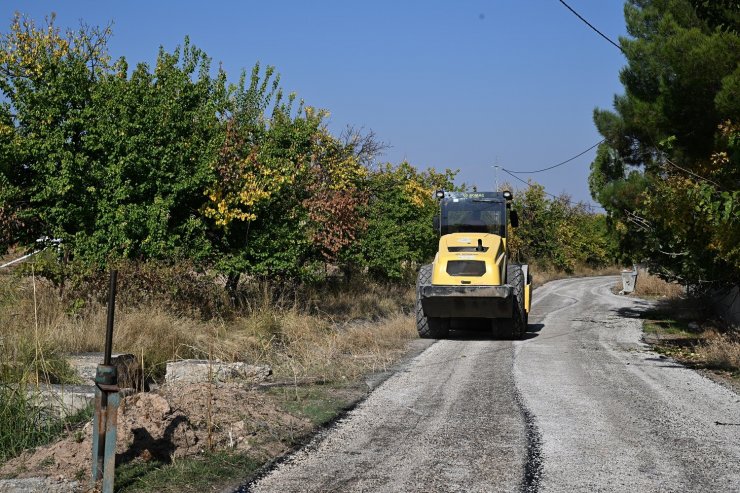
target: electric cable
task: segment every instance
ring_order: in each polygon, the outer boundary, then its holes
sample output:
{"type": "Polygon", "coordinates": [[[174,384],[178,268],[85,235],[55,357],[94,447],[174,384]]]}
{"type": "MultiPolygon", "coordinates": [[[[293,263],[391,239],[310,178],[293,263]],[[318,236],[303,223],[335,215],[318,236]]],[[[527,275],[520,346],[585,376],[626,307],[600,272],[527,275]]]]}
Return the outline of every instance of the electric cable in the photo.
{"type": "Polygon", "coordinates": [[[588,26],[602,37],[607,41],[618,49],[623,53],[625,53],[622,47],[600,31],[577,12],[571,7],[563,0],[559,0],[561,4],[562,4],[576,16],[588,26]]]}
{"type": "MultiPolygon", "coordinates": [[[[546,195],[558,200],[564,200],[572,205],[581,206],[592,210],[596,209],[600,209],[605,210],[602,206],[596,206],[582,202],[576,202],[569,200],[563,198],[550,193],[544,190],[544,187],[542,192],[546,195]]],[[[502,168],[502,170],[517,180],[523,183],[529,187],[533,185],[519,177],[505,169],[502,168]]]]}
{"type": "Polygon", "coordinates": [[[566,160],[554,165],[539,170],[531,171],[524,171],[504,170],[510,173],[521,174],[532,174],[550,170],[558,167],[568,163],[583,155],[605,142],[605,138],[601,140],[587,149],[572,157],[566,160]]]}

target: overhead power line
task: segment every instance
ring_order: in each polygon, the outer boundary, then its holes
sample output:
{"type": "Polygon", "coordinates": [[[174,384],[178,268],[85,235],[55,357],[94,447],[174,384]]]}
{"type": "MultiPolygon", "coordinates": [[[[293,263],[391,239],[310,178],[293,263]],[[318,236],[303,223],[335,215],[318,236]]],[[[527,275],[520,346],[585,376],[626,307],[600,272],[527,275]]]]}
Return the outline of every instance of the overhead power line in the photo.
{"type": "MultiPolygon", "coordinates": [[[[569,204],[578,206],[582,206],[592,210],[597,209],[603,209],[603,207],[584,203],[582,202],[575,202],[570,200],[566,200],[569,204]]],[[[507,170],[502,168],[502,172],[503,171],[519,181],[530,187],[533,185],[507,170]]],[[[544,194],[549,196],[558,200],[564,200],[563,198],[555,195],[548,192],[543,189],[544,194]]]]}
{"type": "Polygon", "coordinates": [[[585,154],[598,146],[605,141],[603,138],[602,140],[593,145],[587,149],[572,157],[566,160],[559,163],[539,170],[529,171],[524,171],[504,170],[510,173],[521,174],[532,174],[550,170],[558,167],[568,163],[585,154]]]}
{"type": "Polygon", "coordinates": [[[618,49],[623,53],[625,52],[620,45],[611,39],[599,30],[589,22],[571,7],[563,0],[559,0],[561,4],[562,4],[576,16],[588,26],[602,37],[607,41],[618,49]]]}

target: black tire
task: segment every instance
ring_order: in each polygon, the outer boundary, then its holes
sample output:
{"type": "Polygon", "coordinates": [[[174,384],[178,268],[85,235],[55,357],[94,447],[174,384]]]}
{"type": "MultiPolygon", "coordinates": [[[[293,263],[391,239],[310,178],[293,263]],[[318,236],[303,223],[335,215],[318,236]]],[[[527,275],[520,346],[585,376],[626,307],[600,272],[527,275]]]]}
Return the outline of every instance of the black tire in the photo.
{"type": "Polygon", "coordinates": [[[507,267],[507,284],[513,287],[512,298],[512,317],[509,319],[502,319],[501,321],[505,334],[512,339],[522,339],[527,329],[527,315],[524,308],[524,291],[525,281],[523,272],[521,266],[517,264],[509,264],[507,267]]]}
{"type": "Polygon", "coordinates": [[[427,317],[424,313],[421,301],[421,287],[425,285],[431,285],[432,269],[432,264],[421,266],[417,279],[416,290],[416,320],[417,330],[421,338],[434,339],[439,339],[447,337],[449,333],[450,319],[427,317]]]}

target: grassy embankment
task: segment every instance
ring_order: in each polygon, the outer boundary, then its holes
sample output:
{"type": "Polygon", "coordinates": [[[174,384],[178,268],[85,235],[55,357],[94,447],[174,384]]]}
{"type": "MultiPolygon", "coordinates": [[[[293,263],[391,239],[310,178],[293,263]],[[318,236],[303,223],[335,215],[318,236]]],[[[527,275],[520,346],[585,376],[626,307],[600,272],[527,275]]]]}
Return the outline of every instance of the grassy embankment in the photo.
{"type": "MultiPolygon", "coordinates": [[[[263,390],[264,394],[295,416],[321,426],[367,390],[356,384],[363,375],[387,369],[403,352],[407,340],[417,337],[412,314],[413,287],[360,282],[349,285],[326,285],[320,288],[276,288],[257,282],[246,284],[239,294],[238,308],[233,308],[217,279],[194,277],[188,273],[123,269],[120,278],[113,351],[138,355],[149,379],[161,379],[167,361],[189,358],[205,358],[268,365],[273,369],[272,386],[263,390]],[[141,277],[164,286],[147,289],[140,285],[141,277]],[[188,299],[195,283],[200,292],[188,299]]],[[[105,282],[92,283],[77,293],[64,292],[35,276],[22,276],[16,274],[0,273],[0,431],[0,464],[24,450],[47,443],[66,431],[79,430],[79,423],[89,418],[89,414],[62,421],[48,419],[27,399],[27,391],[53,383],[77,383],[77,377],[65,360],[66,354],[102,350],[106,313],[103,290],[97,290],[91,285],[104,286],[105,282]]],[[[170,480],[173,474],[181,477],[178,483],[210,481],[201,471],[212,462],[218,466],[220,481],[246,476],[245,464],[260,465],[270,458],[214,449],[196,457],[165,464],[159,462],[126,464],[119,472],[121,486],[135,490],[161,490],[161,479],[170,480]],[[232,464],[230,475],[223,471],[232,464]]],[[[275,436],[277,442],[298,444],[306,438],[306,432],[295,436],[275,436]]]]}
{"type": "Polygon", "coordinates": [[[709,370],[731,379],[735,382],[740,382],[740,333],[713,317],[705,300],[688,298],[680,284],[668,283],[656,276],[650,275],[639,275],[633,296],[656,300],[655,307],[643,314],[645,338],[657,351],[692,367],[709,370]]]}
{"type": "MultiPolygon", "coordinates": [[[[261,388],[261,395],[291,415],[311,423],[310,429],[286,432],[275,429],[270,431],[277,452],[304,443],[313,428],[327,423],[364,394],[368,388],[358,384],[365,374],[387,369],[402,354],[407,341],[416,337],[413,315],[414,287],[363,282],[322,286],[318,288],[279,288],[256,282],[245,284],[239,294],[237,308],[233,308],[218,280],[194,275],[186,269],[172,271],[128,266],[121,270],[113,351],[138,355],[149,378],[161,380],[166,362],[186,358],[207,358],[270,365],[274,372],[269,387],[261,388]]],[[[78,289],[64,292],[37,277],[13,275],[0,272],[0,358],[4,362],[0,376],[0,391],[13,392],[13,388],[2,384],[19,383],[31,388],[49,383],[74,383],[76,378],[64,359],[68,353],[102,350],[105,324],[105,278],[87,283],[78,289]]],[[[244,477],[273,457],[269,455],[213,447],[194,456],[171,460],[134,461],[121,466],[117,472],[118,488],[133,491],[167,491],[165,487],[197,491],[216,482],[224,483],[244,477]],[[203,472],[208,470],[218,470],[217,478],[203,472]]],[[[13,434],[12,441],[0,442],[0,463],[27,448],[47,443],[63,432],[81,434],[79,423],[90,414],[73,421],[56,422],[35,436],[13,434]]],[[[551,270],[533,267],[534,285],[570,275],[551,270]]],[[[612,274],[617,270],[597,271],[578,268],[576,276],[612,274]]],[[[17,419],[18,413],[6,406],[0,412],[0,420],[17,419]]],[[[0,423],[2,429],[20,429],[6,423],[0,423]]],[[[16,391],[18,405],[28,405],[16,391]]],[[[29,419],[29,428],[40,421],[38,417],[29,419]]],[[[81,479],[85,476],[78,471],[74,474],[81,479]]]]}

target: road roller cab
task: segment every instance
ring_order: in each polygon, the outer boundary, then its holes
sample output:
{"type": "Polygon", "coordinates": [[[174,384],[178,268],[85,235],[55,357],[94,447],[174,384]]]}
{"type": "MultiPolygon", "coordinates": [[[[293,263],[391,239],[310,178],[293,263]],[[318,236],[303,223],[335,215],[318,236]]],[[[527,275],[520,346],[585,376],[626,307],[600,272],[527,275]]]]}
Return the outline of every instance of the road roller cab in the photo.
{"type": "Polygon", "coordinates": [[[417,328],[421,337],[438,338],[446,336],[454,319],[486,319],[491,321],[491,325],[513,339],[524,336],[530,305],[531,284],[528,265],[510,263],[507,258],[507,230],[509,222],[513,228],[519,224],[516,212],[510,209],[512,194],[508,192],[451,192],[437,191],[436,195],[440,205],[440,214],[435,218],[434,225],[440,236],[439,247],[432,264],[422,266],[417,280],[417,328]]]}

